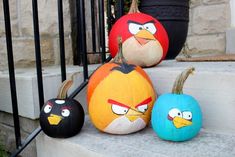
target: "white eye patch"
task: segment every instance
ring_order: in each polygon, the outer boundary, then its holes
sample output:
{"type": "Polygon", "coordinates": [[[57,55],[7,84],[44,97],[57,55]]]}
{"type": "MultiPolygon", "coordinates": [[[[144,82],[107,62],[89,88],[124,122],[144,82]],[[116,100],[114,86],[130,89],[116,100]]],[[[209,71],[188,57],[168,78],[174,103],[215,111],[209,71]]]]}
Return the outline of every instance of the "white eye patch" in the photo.
{"type": "Polygon", "coordinates": [[[140,30],[144,29],[143,25],[138,24],[134,23],[129,23],[129,24],[128,28],[130,33],[134,35],[138,33],[140,30]]]}
{"type": "Polygon", "coordinates": [[[152,23],[146,23],[145,25],[144,23],[144,28],[150,32],[151,34],[155,34],[157,30],[154,24],[152,23]]]}
{"type": "Polygon", "coordinates": [[[64,104],[65,102],[65,100],[55,100],[55,103],[60,104],[64,104]]]}

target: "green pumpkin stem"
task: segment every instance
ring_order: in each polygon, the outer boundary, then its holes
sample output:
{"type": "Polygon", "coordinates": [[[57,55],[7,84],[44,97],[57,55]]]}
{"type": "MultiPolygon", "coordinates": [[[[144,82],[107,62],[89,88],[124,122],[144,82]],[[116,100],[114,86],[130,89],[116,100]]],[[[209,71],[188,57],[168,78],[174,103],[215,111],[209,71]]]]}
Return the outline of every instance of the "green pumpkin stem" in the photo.
{"type": "Polygon", "coordinates": [[[128,14],[136,13],[140,13],[139,9],[138,8],[138,0],[132,0],[132,1],[128,14]]]}
{"type": "Polygon", "coordinates": [[[126,63],[127,62],[123,55],[122,44],[122,39],[119,35],[118,40],[118,47],[119,49],[117,55],[114,57],[113,62],[116,63],[126,63]]]}
{"type": "Polygon", "coordinates": [[[193,67],[191,67],[189,68],[184,71],[179,75],[174,83],[172,91],[173,94],[183,94],[183,87],[185,82],[189,75],[193,73],[194,70],[195,72],[195,68],[193,67]]]}

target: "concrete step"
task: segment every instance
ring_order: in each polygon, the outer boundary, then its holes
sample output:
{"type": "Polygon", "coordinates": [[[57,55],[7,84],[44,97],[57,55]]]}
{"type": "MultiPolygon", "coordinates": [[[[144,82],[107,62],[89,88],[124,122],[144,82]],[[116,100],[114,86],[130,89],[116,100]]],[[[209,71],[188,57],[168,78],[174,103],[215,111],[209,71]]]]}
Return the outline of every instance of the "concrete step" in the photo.
{"type": "Polygon", "coordinates": [[[208,157],[231,157],[235,156],[235,135],[225,134],[220,134],[206,131],[202,129],[198,136],[191,140],[186,142],[170,142],[159,139],[153,131],[151,127],[149,127],[140,132],[128,135],[113,135],[102,133],[95,129],[86,116],[86,121],[84,126],[82,130],[79,134],[74,137],[66,139],[59,139],[51,138],[42,133],[38,136],[36,141],[37,145],[37,153],[38,157],[66,157],[64,156],[73,157],[141,157],[208,157]]]}
{"type": "Polygon", "coordinates": [[[151,127],[149,127],[135,134],[119,136],[102,133],[95,129],[88,119],[86,121],[81,133],[74,137],[67,139],[55,139],[48,137],[42,133],[40,135],[37,139],[37,151],[38,157],[58,157],[67,156],[74,157],[80,156],[93,157],[97,156],[108,157],[130,157],[134,156],[139,157],[194,157],[231,157],[235,156],[235,95],[235,62],[198,63],[181,63],[173,61],[165,61],[156,67],[145,69],[145,70],[149,75],[153,83],[155,88],[159,95],[170,92],[175,79],[183,70],[190,66],[194,66],[197,69],[194,75],[189,77],[185,84],[184,92],[193,96],[199,101],[203,114],[203,127],[198,136],[191,140],[186,142],[177,143],[160,140],[153,131],[151,127]]]}
{"type": "Polygon", "coordinates": [[[172,87],[175,80],[178,75],[185,69],[191,66],[195,67],[196,70],[193,75],[189,76],[184,86],[184,93],[191,95],[197,99],[201,107],[203,114],[203,128],[207,130],[217,132],[230,133],[235,134],[235,70],[235,62],[185,62],[167,61],[163,61],[159,66],[147,69],[145,69],[149,75],[153,83],[155,88],[159,95],[171,92],[172,87]]]}
{"type": "MultiPolygon", "coordinates": [[[[39,157],[54,157],[67,156],[71,157],[84,156],[137,156],[158,156],[162,157],[175,156],[201,156],[221,156],[226,157],[235,156],[235,81],[235,62],[202,62],[198,63],[188,62],[165,61],[156,67],[144,69],[149,75],[158,94],[169,93],[176,78],[182,71],[188,67],[193,66],[196,68],[194,75],[190,76],[186,82],[184,88],[184,93],[194,96],[198,101],[202,109],[203,115],[203,128],[198,137],[188,142],[176,143],[168,142],[160,140],[153,132],[151,128],[147,128],[139,133],[123,136],[117,136],[100,133],[90,124],[89,120],[86,121],[85,125],[80,134],[72,138],[66,139],[53,139],[46,136],[42,133],[37,139],[37,152],[39,157]]],[[[26,117],[32,119],[37,119],[39,114],[36,74],[35,69],[17,69],[16,74],[16,82],[19,107],[19,112],[22,117],[26,117]]],[[[61,80],[59,67],[44,67],[43,72],[44,90],[45,100],[56,97],[59,86],[61,80]]],[[[8,74],[7,71],[0,71],[0,110],[8,112],[11,112],[11,105],[8,74]]],[[[73,73],[77,73],[76,77],[76,81],[70,92],[78,86],[83,81],[82,68],[77,66],[67,67],[68,76],[73,73]]],[[[82,104],[86,111],[86,89],[76,97],[82,104]]],[[[91,72],[99,65],[89,66],[89,72],[91,72]]]]}
{"type": "MultiPolygon", "coordinates": [[[[149,75],[158,94],[159,95],[170,92],[176,77],[185,69],[190,66],[194,66],[196,69],[194,75],[190,76],[186,82],[184,88],[184,93],[194,96],[200,104],[203,114],[203,126],[206,130],[220,132],[231,133],[235,133],[235,107],[235,62],[187,62],[163,61],[161,64],[155,67],[144,69],[149,75]]],[[[35,69],[16,69],[16,80],[17,92],[19,107],[19,112],[22,117],[26,117],[32,119],[37,119],[39,115],[38,98],[36,75],[35,69]]],[[[61,82],[60,71],[60,67],[44,67],[43,72],[44,92],[45,100],[56,97],[60,82],[61,82]]],[[[0,71],[0,110],[7,112],[11,112],[11,105],[8,72],[6,71],[0,71]]],[[[77,87],[83,80],[82,67],[76,66],[67,66],[67,77],[73,73],[77,73],[76,78],[76,82],[70,92],[77,87]]],[[[86,88],[75,98],[78,99],[86,110],[86,88]]],[[[90,74],[99,65],[91,65],[89,68],[90,74]]]]}
{"type": "MultiPolygon", "coordinates": [[[[35,68],[21,68],[15,70],[16,87],[18,102],[19,115],[26,118],[35,119],[39,118],[39,108],[37,78],[36,72],[35,68]]],[[[60,66],[51,66],[49,67],[43,67],[42,71],[43,77],[44,97],[45,101],[52,98],[56,98],[61,82],[61,73],[60,66]]],[[[0,71],[0,110],[8,113],[12,113],[12,106],[11,101],[10,88],[9,75],[8,70],[3,70],[5,71],[0,71]]],[[[83,68],[79,66],[66,66],[67,76],[68,79],[74,73],[75,80],[74,84],[68,92],[71,93],[76,88],[80,85],[83,80],[83,68]]],[[[85,89],[81,95],[75,98],[80,100],[84,107],[86,106],[85,93],[85,89]]],[[[91,73],[99,65],[92,65],[88,67],[91,73]]]]}

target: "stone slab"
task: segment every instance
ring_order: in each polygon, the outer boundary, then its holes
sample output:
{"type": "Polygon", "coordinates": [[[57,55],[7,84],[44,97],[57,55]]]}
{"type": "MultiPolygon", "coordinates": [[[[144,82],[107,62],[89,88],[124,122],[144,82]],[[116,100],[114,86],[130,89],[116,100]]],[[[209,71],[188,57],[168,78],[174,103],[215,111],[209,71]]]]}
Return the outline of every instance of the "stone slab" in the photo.
{"type": "MultiPolygon", "coordinates": [[[[0,139],[5,148],[8,152],[14,152],[12,151],[16,150],[15,140],[14,127],[10,126],[0,123],[0,139]]],[[[36,143],[37,142],[33,141],[21,152],[20,157],[37,157],[36,150],[36,143]]],[[[24,143],[24,139],[26,139],[29,135],[29,133],[27,133],[21,130],[22,143],[23,141],[24,143]]]]}
{"type": "Polygon", "coordinates": [[[235,114],[235,88],[234,84],[235,80],[235,62],[183,62],[169,61],[165,61],[156,67],[146,69],[146,71],[149,75],[158,94],[169,93],[171,91],[174,81],[179,74],[185,69],[191,66],[195,67],[196,70],[193,75],[189,77],[185,83],[184,88],[184,93],[191,95],[197,99],[201,107],[203,114],[203,127],[207,130],[218,132],[235,133],[235,114]]]}
{"type": "Polygon", "coordinates": [[[229,54],[235,54],[235,28],[231,28],[227,30],[226,33],[226,53],[229,54]]]}
{"type": "Polygon", "coordinates": [[[176,59],[177,61],[186,62],[215,62],[230,61],[235,61],[235,54],[224,54],[220,55],[214,55],[208,56],[192,57],[184,57],[186,56],[178,57],[176,59]]]}
{"type": "MultiPolygon", "coordinates": [[[[25,117],[32,119],[37,119],[39,116],[39,105],[37,85],[37,79],[36,70],[33,68],[26,68],[22,69],[17,69],[15,74],[16,78],[16,83],[18,103],[19,115],[25,117]]],[[[60,67],[56,66],[54,67],[47,67],[42,69],[43,76],[44,98],[45,101],[52,98],[56,98],[61,81],[61,74],[60,67]]],[[[12,113],[12,108],[10,92],[9,77],[8,71],[0,71],[0,106],[0,110],[5,112],[12,113]]],[[[74,84],[68,92],[69,95],[73,90],[79,86],[83,79],[82,67],[76,66],[67,66],[67,77],[71,77],[71,74],[75,73],[75,79],[74,84]]],[[[85,96],[81,97],[77,96],[76,98],[86,107],[85,100],[85,96]]],[[[96,67],[97,65],[91,66],[89,68],[92,72],[96,67]]]]}
{"type": "Polygon", "coordinates": [[[221,33],[225,32],[228,27],[230,27],[230,8],[228,4],[224,3],[225,4],[209,5],[202,5],[198,7],[195,8],[193,12],[193,20],[192,18],[193,23],[192,28],[193,26],[193,33],[202,35],[203,34],[221,33]]]}
{"type": "Polygon", "coordinates": [[[158,138],[151,128],[149,127],[140,132],[128,135],[113,135],[102,133],[95,129],[87,118],[85,125],[82,130],[77,136],[67,139],[57,139],[51,138],[42,133],[38,136],[36,141],[37,145],[37,153],[38,157],[62,157],[66,156],[73,157],[81,156],[92,157],[133,157],[131,156],[139,157],[180,157],[188,157],[186,156],[195,157],[219,157],[221,156],[226,157],[230,157],[235,156],[235,135],[230,135],[213,133],[202,130],[197,137],[190,141],[177,143],[173,142],[164,141],[158,138]]]}
{"type": "MultiPolygon", "coordinates": [[[[149,75],[158,94],[159,95],[170,92],[177,75],[182,71],[188,67],[193,66],[196,68],[194,75],[190,76],[186,82],[184,88],[184,93],[189,94],[196,98],[201,106],[203,114],[203,127],[208,130],[219,132],[235,133],[235,122],[235,87],[233,84],[235,81],[235,62],[212,62],[208,63],[204,62],[187,62],[165,61],[155,67],[144,69],[149,75]]],[[[33,119],[38,118],[39,112],[38,104],[37,85],[35,72],[18,71],[17,72],[17,88],[19,101],[19,111],[20,115],[33,119]]],[[[47,68],[43,70],[44,76],[44,82],[45,100],[56,97],[58,88],[60,83],[60,68],[47,68]]],[[[9,84],[7,74],[5,74],[5,78],[1,77],[0,85],[2,89],[0,96],[0,110],[11,112],[11,106],[9,84]]],[[[77,66],[69,68],[67,70],[69,74],[76,72],[78,73],[75,85],[73,87],[70,92],[74,90],[83,80],[82,73],[82,68],[77,66]]],[[[86,89],[84,89],[76,98],[83,106],[85,110],[87,105],[86,98],[86,89]]],[[[99,65],[92,65],[89,69],[92,71],[99,65]]]]}

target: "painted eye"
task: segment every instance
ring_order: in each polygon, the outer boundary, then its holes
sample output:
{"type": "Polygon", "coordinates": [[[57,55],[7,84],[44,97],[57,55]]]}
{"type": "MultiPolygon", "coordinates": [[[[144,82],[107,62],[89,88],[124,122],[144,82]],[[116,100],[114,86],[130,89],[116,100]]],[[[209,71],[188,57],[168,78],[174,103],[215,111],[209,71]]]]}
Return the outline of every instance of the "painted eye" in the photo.
{"type": "Polygon", "coordinates": [[[67,117],[70,115],[70,111],[67,109],[62,109],[61,114],[62,116],[67,117]]]}
{"type": "Polygon", "coordinates": [[[182,114],[180,110],[176,108],[174,108],[170,110],[168,114],[171,118],[177,117],[181,117],[182,119],[182,114]]]}
{"type": "Polygon", "coordinates": [[[154,24],[152,23],[146,23],[145,25],[144,23],[144,28],[153,34],[155,34],[157,30],[154,24]]]}
{"type": "Polygon", "coordinates": [[[181,114],[183,114],[183,118],[187,120],[191,120],[192,118],[192,113],[188,111],[186,111],[181,114]]]}
{"type": "Polygon", "coordinates": [[[129,109],[130,108],[123,107],[118,105],[112,104],[112,111],[117,114],[119,115],[123,115],[127,113],[129,109]]]}
{"type": "Polygon", "coordinates": [[[44,108],[44,112],[47,113],[49,113],[51,111],[52,107],[51,105],[47,104],[44,108]]]}
{"type": "Polygon", "coordinates": [[[148,107],[148,105],[146,104],[142,105],[141,105],[136,108],[141,112],[143,112],[143,113],[147,111],[148,107]]]}
{"type": "Polygon", "coordinates": [[[142,25],[137,24],[133,23],[129,23],[129,27],[128,28],[130,33],[135,35],[136,34],[145,27],[142,26],[142,25]]]}

